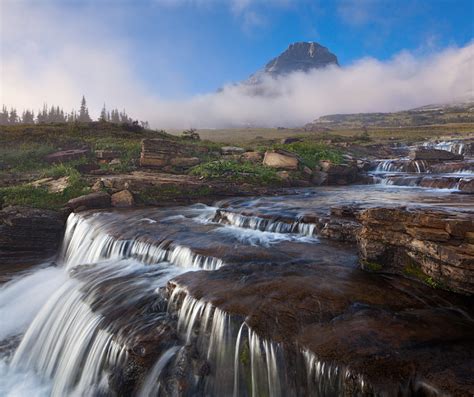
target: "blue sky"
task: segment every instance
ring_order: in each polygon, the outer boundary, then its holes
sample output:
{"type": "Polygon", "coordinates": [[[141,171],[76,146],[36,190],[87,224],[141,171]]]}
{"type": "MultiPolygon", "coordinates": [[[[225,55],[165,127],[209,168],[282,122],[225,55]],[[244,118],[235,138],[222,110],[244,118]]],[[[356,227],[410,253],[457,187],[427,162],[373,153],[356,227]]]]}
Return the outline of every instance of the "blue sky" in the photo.
{"type": "Polygon", "coordinates": [[[240,119],[266,121],[286,112],[289,118],[278,122],[291,124],[311,120],[314,116],[330,112],[394,110],[467,96],[474,91],[474,0],[166,0],[0,0],[1,104],[38,109],[43,103],[63,105],[67,110],[76,106],[84,93],[93,113],[98,113],[104,101],[109,107],[126,108],[160,125],[196,126],[203,114],[216,125],[238,124],[240,119]],[[315,41],[327,47],[338,56],[342,69],[324,77],[313,75],[302,81],[298,75],[279,83],[286,88],[277,100],[256,103],[241,92],[228,91],[218,98],[213,94],[219,88],[245,79],[296,41],[315,41]],[[236,102],[245,112],[235,116],[236,102]],[[349,87],[355,92],[350,103],[349,87]],[[366,94],[362,101],[359,96],[362,89],[366,94]],[[340,97],[327,97],[337,91],[340,97]],[[326,84],[326,93],[320,88],[326,84]]]}
{"type": "Polygon", "coordinates": [[[316,41],[326,46],[337,55],[341,64],[346,65],[367,56],[385,60],[404,50],[422,53],[435,51],[448,46],[464,46],[474,37],[474,0],[335,0],[331,1],[303,0],[290,1],[280,0],[160,0],[118,1],[72,2],[61,2],[60,7],[69,8],[78,16],[96,12],[115,37],[119,46],[121,42],[127,41],[135,70],[144,78],[149,85],[167,97],[179,97],[214,90],[226,83],[243,79],[285,49],[289,43],[296,41],[316,41]]]}

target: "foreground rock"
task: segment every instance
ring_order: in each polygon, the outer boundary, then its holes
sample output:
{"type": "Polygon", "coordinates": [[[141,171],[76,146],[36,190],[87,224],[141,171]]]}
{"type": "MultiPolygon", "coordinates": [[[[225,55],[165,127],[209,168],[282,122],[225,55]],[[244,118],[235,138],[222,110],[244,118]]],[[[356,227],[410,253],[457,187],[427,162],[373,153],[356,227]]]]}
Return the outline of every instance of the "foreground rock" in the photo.
{"type": "MultiPolygon", "coordinates": [[[[379,278],[360,271],[319,261],[313,264],[247,264],[225,267],[213,272],[192,272],[178,277],[169,284],[169,293],[178,289],[185,295],[201,302],[208,302],[231,316],[229,322],[236,331],[228,338],[234,338],[243,320],[262,340],[278,343],[278,352],[284,351],[286,365],[277,367],[284,395],[390,395],[470,395],[473,391],[469,378],[473,342],[469,335],[470,321],[450,311],[440,310],[449,301],[470,312],[461,302],[452,301],[453,297],[442,297],[428,287],[400,278],[379,278]],[[309,375],[303,358],[312,357],[318,366],[315,385],[309,375]],[[317,394],[318,387],[329,387],[325,394],[317,394]],[[423,295],[424,299],[417,300],[412,297],[423,295]],[[346,374],[338,378],[337,373],[346,374]],[[328,378],[337,383],[332,385],[328,378]]],[[[200,353],[198,345],[195,350],[205,358],[206,351],[200,353]]],[[[226,382],[225,374],[216,381],[226,382]]],[[[231,339],[230,345],[234,345],[235,339],[231,339]]]]}
{"type": "Polygon", "coordinates": [[[474,295],[474,245],[471,240],[474,230],[474,214],[470,212],[430,210],[423,209],[387,208],[372,208],[359,213],[358,218],[362,225],[357,237],[359,253],[364,267],[371,269],[402,274],[420,279],[434,286],[452,290],[460,293],[474,295]]]}
{"type": "Polygon", "coordinates": [[[98,209],[107,208],[111,206],[111,198],[109,194],[105,192],[96,192],[77,197],[68,201],[67,206],[76,212],[89,209],[98,209]]]}
{"type": "Polygon", "coordinates": [[[33,264],[48,258],[56,254],[60,244],[65,224],[66,216],[62,213],[54,211],[17,206],[7,207],[0,211],[0,266],[5,266],[11,264],[33,264]]]}

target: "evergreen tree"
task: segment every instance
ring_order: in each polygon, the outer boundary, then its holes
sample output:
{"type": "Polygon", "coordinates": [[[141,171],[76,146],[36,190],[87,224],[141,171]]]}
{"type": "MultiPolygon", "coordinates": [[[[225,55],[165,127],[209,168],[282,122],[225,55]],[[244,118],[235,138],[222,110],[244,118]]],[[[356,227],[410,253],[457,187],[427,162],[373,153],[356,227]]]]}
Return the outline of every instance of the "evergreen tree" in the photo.
{"type": "Polygon", "coordinates": [[[7,109],[5,105],[3,105],[2,110],[0,113],[0,125],[7,125],[9,121],[9,114],[7,109]]]}
{"type": "Polygon", "coordinates": [[[17,109],[11,108],[8,122],[10,123],[8,124],[17,124],[18,122],[18,115],[16,110],[17,109]]]}
{"type": "Polygon", "coordinates": [[[25,110],[22,115],[21,122],[24,124],[34,124],[34,112],[29,110],[25,110]]]}
{"type": "Polygon", "coordinates": [[[120,123],[120,118],[119,113],[117,109],[113,109],[111,115],[111,122],[114,123],[120,123]]]}
{"type": "Polygon", "coordinates": [[[82,99],[78,117],[77,116],[77,121],[82,122],[90,122],[92,121],[89,115],[88,109],[86,103],[85,97],[83,95],[82,99]]]}
{"type": "Polygon", "coordinates": [[[107,122],[107,113],[105,105],[105,102],[104,104],[100,114],[99,121],[103,122],[107,122]]]}

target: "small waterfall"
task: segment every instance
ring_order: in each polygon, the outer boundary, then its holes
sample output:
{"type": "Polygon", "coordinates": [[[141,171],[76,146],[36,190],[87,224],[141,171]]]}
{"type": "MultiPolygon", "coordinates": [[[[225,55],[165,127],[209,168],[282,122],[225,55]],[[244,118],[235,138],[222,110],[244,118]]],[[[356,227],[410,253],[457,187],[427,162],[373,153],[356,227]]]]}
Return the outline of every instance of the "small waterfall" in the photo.
{"type": "Polygon", "coordinates": [[[176,286],[169,302],[170,311],[174,311],[181,297],[182,302],[178,312],[178,330],[187,344],[194,344],[205,358],[211,367],[211,373],[206,379],[204,394],[214,396],[232,395],[237,396],[246,395],[255,396],[266,395],[279,397],[284,395],[282,381],[285,375],[282,369],[282,349],[278,345],[260,337],[245,323],[233,323],[231,316],[208,302],[196,299],[187,294],[182,298],[185,291],[176,286]],[[236,328],[235,324],[241,325],[236,328]]]}
{"type": "Polygon", "coordinates": [[[351,371],[347,368],[324,362],[319,360],[315,354],[307,349],[303,349],[302,352],[305,364],[307,376],[308,388],[310,395],[316,397],[350,395],[362,395],[368,391],[369,387],[362,376],[351,371]]]}
{"type": "Polygon", "coordinates": [[[431,142],[426,142],[422,145],[425,147],[433,148],[434,149],[450,151],[451,152],[460,155],[465,154],[466,145],[462,142],[458,141],[442,141],[437,143],[431,142]]]}
{"type": "Polygon", "coordinates": [[[166,240],[157,243],[155,240],[147,241],[145,237],[134,239],[117,239],[109,234],[105,223],[94,222],[94,218],[88,218],[72,213],[68,220],[62,252],[63,261],[69,269],[79,265],[93,263],[108,259],[115,259],[134,258],[146,264],[153,264],[163,262],[169,262],[177,266],[185,268],[198,268],[206,270],[216,270],[225,264],[218,258],[200,255],[193,252],[190,248],[175,244],[166,240]]]}
{"type": "Polygon", "coordinates": [[[247,215],[219,209],[216,212],[214,216],[213,221],[218,223],[231,225],[237,227],[274,233],[292,233],[310,237],[314,235],[316,230],[316,224],[304,222],[300,219],[292,221],[290,220],[285,222],[277,219],[265,218],[247,215]]]}
{"type": "Polygon", "coordinates": [[[392,159],[388,160],[383,160],[379,161],[375,169],[374,173],[408,173],[412,172],[417,173],[426,173],[430,172],[430,167],[428,163],[423,160],[419,160],[392,159]]]}

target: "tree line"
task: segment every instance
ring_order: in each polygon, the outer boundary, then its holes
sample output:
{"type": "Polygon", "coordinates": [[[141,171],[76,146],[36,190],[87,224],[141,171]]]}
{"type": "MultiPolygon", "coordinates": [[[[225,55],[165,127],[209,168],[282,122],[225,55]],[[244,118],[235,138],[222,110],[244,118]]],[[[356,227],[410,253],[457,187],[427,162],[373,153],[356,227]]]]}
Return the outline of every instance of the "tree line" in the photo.
{"type": "MultiPolygon", "coordinates": [[[[73,110],[70,112],[66,112],[58,106],[53,106],[49,107],[46,105],[35,114],[33,110],[24,110],[20,115],[15,108],[11,108],[10,112],[4,104],[0,113],[0,125],[33,124],[56,123],[85,123],[94,121],[90,116],[85,97],[83,95],[79,111],[73,110]]],[[[104,103],[98,121],[120,124],[133,124],[140,125],[144,128],[149,128],[148,121],[137,121],[128,116],[125,110],[119,113],[118,109],[107,110],[104,103]]]]}

